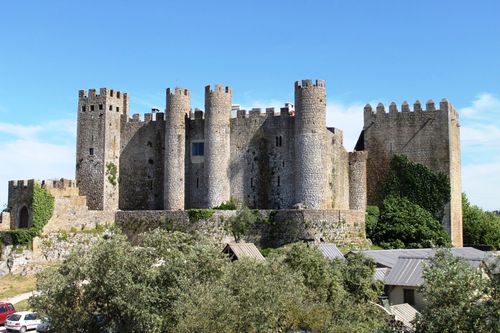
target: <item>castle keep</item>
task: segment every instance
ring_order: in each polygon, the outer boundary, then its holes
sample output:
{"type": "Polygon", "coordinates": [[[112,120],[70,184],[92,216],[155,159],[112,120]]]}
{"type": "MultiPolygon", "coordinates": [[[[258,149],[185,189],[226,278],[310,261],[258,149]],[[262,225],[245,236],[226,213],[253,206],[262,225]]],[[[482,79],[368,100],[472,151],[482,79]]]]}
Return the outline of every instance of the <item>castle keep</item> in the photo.
{"type": "MultiPolygon", "coordinates": [[[[399,113],[394,102],[386,113],[381,103],[374,112],[369,104],[364,109],[365,121],[363,131],[353,153],[344,149],[342,130],[326,126],[326,97],[324,80],[302,80],[294,83],[295,105],[287,104],[278,111],[273,108],[245,110],[233,107],[232,88],[220,85],[205,87],[205,111],[191,108],[191,91],[182,88],[166,89],[166,111],[129,115],[129,97],[126,93],[106,88],[79,91],[76,167],[76,180],[43,183],[56,198],[56,213],[48,227],[90,226],[104,219],[125,223],[142,218],[159,222],[167,218],[190,223],[185,210],[193,208],[213,208],[233,198],[269,217],[271,210],[279,210],[275,216],[285,233],[289,220],[300,221],[301,238],[315,238],[346,243],[365,239],[364,219],[367,202],[375,203],[391,154],[404,154],[413,160],[450,175],[452,194],[444,224],[455,246],[461,246],[460,155],[458,115],[449,102],[443,100],[438,111],[430,100],[425,111],[417,102],[412,112],[406,102],[399,113]]],[[[30,227],[30,195],[34,181],[9,182],[10,228],[30,227]]],[[[230,213],[217,213],[215,219],[220,226],[230,213]]]]}

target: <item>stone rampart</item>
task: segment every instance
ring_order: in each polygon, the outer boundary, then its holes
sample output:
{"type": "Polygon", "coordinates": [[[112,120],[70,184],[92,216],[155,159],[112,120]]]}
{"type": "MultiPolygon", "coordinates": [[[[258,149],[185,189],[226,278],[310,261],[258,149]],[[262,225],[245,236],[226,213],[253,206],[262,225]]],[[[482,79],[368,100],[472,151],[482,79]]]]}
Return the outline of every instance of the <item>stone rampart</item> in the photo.
{"type": "MultiPolygon", "coordinates": [[[[303,240],[313,240],[331,242],[341,245],[366,245],[364,216],[364,211],[338,210],[258,210],[260,220],[254,227],[243,239],[253,242],[262,247],[276,247],[303,240]]],[[[222,243],[233,240],[227,221],[238,212],[217,210],[211,217],[206,220],[202,219],[190,218],[189,211],[117,211],[115,220],[117,225],[121,227],[131,241],[136,241],[142,232],[159,228],[189,232],[199,232],[222,243]]]]}

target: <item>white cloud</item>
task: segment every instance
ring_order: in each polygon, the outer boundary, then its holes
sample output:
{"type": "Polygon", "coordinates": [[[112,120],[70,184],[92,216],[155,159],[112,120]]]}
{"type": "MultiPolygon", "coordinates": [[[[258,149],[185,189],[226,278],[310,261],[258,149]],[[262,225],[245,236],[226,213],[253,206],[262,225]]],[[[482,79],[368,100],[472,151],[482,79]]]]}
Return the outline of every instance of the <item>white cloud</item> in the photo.
{"type": "Polygon", "coordinates": [[[0,143],[0,209],[7,203],[8,180],[31,179],[74,178],[76,122],[72,120],[62,119],[47,122],[43,124],[26,125],[7,123],[0,123],[0,133],[8,134],[9,140],[5,140],[0,143]]]}
{"type": "Polygon", "coordinates": [[[337,128],[343,131],[344,141],[344,147],[349,151],[353,150],[358,139],[360,133],[363,128],[363,111],[364,105],[359,103],[345,104],[335,102],[327,105],[326,122],[327,126],[337,128]]]}
{"type": "Polygon", "coordinates": [[[465,117],[472,117],[485,118],[493,111],[500,111],[500,99],[496,98],[493,94],[487,93],[483,93],[478,95],[476,99],[472,103],[472,105],[465,107],[459,110],[461,115],[465,117]]]}

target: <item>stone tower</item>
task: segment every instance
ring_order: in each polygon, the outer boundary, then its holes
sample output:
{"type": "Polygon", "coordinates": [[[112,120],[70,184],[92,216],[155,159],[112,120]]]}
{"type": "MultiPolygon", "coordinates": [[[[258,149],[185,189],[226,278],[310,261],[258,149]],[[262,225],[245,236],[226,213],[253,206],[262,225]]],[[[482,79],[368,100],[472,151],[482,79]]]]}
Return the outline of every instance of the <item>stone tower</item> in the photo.
{"type": "Polygon", "coordinates": [[[210,85],[205,87],[205,172],[207,184],[207,207],[215,207],[230,199],[230,177],[229,173],[230,153],[230,123],[232,100],[232,92],[230,87],[225,87],[222,85],[216,85],[213,91],[210,85]]]}
{"type": "Polygon", "coordinates": [[[438,110],[432,100],[427,101],[424,109],[419,101],[414,102],[413,111],[405,100],[399,112],[397,106],[394,102],[389,105],[389,112],[386,112],[383,104],[379,103],[374,112],[370,105],[365,105],[364,112],[363,147],[368,151],[367,170],[368,179],[367,190],[369,204],[377,204],[380,198],[378,198],[389,164],[391,156],[395,154],[401,154],[407,156],[410,160],[422,164],[435,171],[443,172],[449,176],[451,188],[451,197],[450,202],[445,208],[444,217],[442,222],[444,230],[448,232],[454,246],[462,246],[461,170],[460,163],[460,128],[458,111],[444,98],[440,103],[438,110]]]}
{"type": "Polygon", "coordinates": [[[295,82],[295,106],[296,110],[295,121],[295,199],[296,203],[302,203],[309,209],[319,209],[323,208],[324,193],[324,184],[326,177],[326,172],[323,166],[322,156],[324,153],[324,133],[326,126],[326,103],[325,82],[322,80],[316,80],[314,84],[311,80],[303,80],[295,82]]]}
{"type": "Polygon", "coordinates": [[[353,210],[357,210],[366,211],[367,200],[366,191],[366,167],[367,153],[363,151],[358,151],[354,152],[350,152],[349,155],[349,209],[353,210]]]}
{"type": "Polygon", "coordinates": [[[101,87],[100,94],[96,94],[96,89],[89,89],[88,94],[83,90],[79,90],[77,137],[76,179],[81,194],[86,196],[89,209],[96,210],[118,210],[119,194],[119,165],[121,126],[122,115],[127,118],[128,110],[128,98],[127,94],[101,87]]]}
{"type": "Polygon", "coordinates": [[[166,92],[167,98],[167,106],[165,134],[165,173],[164,210],[183,210],[185,206],[185,153],[186,131],[186,115],[189,115],[190,109],[190,93],[187,89],[177,88],[173,92],[169,87],[166,92]]]}

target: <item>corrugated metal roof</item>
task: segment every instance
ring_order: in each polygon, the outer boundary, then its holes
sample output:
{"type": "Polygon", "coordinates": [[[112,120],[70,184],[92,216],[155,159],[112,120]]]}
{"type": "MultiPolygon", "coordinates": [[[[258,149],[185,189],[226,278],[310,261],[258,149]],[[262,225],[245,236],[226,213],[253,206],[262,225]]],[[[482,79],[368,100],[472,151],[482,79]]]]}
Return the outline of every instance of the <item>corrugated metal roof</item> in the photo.
{"type": "MultiPolygon", "coordinates": [[[[429,257],[400,257],[394,266],[385,277],[384,282],[386,285],[407,286],[418,286],[422,285],[424,281],[423,276],[424,264],[429,261],[429,257]]],[[[470,266],[474,268],[477,268],[481,265],[482,259],[466,259],[470,266]]]]}
{"type": "Polygon", "coordinates": [[[335,244],[331,243],[320,243],[319,245],[318,243],[318,248],[322,251],[323,255],[330,260],[339,259],[345,260],[345,258],[341,251],[337,248],[335,244]]]}
{"type": "Polygon", "coordinates": [[[419,313],[417,310],[407,303],[402,303],[404,304],[399,304],[390,306],[390,310],[397,320],[403,323],[412,332],[414,331],[414,327],[411,322],[411,321],[415,319],[416,315],[419,313]]]}
{"type": "MultiPolygon", "coordinates": [[[[402,249],[380,250],[358,251],[351,251],[354,253],[362,253],[367,256],[373,258],[379,267],[382,266],[392,268],[395,264],[399,257],[405,256],[408,257],[423,257],[427,258],[433,255],[436,250],[431,248],[427,248],[425,249],[402,249]]],[[[456,256],[466,259],[476,259],[485,257],[486,253],[471,247],[464,247],[462,248],[451,248],[451,253],[456,256]]]]}
{"type": "Polygon", "coordinates": [[[386,267],[379,267],[375,269],[374,278],[375,280],[379,281],[383,281],[385,280],[385,276],[389,273],[391,269],[386,267]]]}
{"type": "Polygon", "coordinates": [[[251,257],[260,260],[265,260],[265,259],[260,252],[256,246],[252,243],[228,243],[222,252],[232,255],[237,259],[241,259],[243,257],[251,257]]]}

